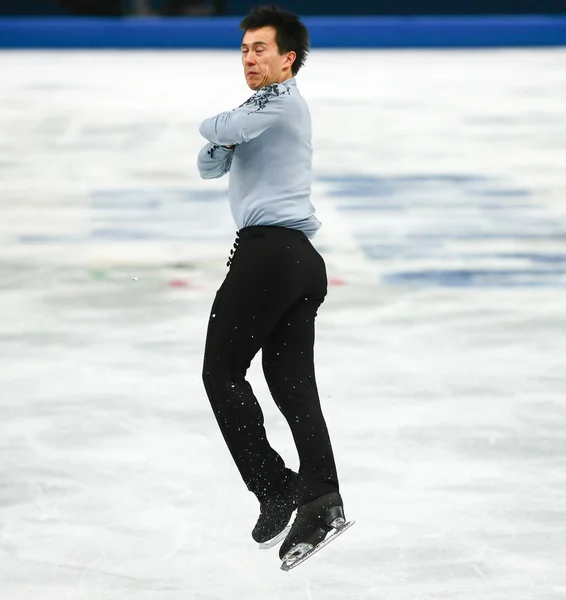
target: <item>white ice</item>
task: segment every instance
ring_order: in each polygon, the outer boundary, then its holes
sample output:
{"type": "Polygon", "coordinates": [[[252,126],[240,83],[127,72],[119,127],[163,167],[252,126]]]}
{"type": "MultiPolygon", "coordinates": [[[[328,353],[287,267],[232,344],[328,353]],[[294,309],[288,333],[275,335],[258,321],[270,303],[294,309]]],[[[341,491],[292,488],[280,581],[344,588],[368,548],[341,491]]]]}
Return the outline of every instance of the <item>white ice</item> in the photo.
{"type": "MultiPolygon", "coordinates": [[[[538,50],[390,52],[314,51],[298,81],[313,114],[316,176],[312,196],[324,226],[315,241],[327,261],[332,286],[318,319],[316,359],[319,385],[335,449],[347,515],[358,523],[341,539],[290,574],[280,572],[276,551],[259,552],[250,536],[259,506],[242,484],[217,429],[199,375],[208,310],[222,277],[235,232],[225,195],[227,181],[201,182],[195,167],[199,121],[248,98],[236,52],[0,52],[0,599],[5,600],[479,600],[546,600],[566,598],[566,50],[538,50]]],[[[294,468],[297,461],[288,428],[272,403],[256,363],[249,377],[264,408],[271,442],[294,468]]]]}

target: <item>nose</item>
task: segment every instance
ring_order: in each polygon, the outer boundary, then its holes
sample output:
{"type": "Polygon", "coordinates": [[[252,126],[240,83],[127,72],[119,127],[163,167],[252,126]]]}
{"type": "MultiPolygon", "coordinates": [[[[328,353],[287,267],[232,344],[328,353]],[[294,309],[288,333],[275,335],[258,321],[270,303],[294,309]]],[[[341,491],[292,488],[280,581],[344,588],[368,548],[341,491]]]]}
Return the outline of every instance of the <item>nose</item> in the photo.
{"type": "Polygon", "coordinates": [[[250,66],[256,63],[255,58],[250,51],[245,57],[245,64],[249,66],[250,66]]]}

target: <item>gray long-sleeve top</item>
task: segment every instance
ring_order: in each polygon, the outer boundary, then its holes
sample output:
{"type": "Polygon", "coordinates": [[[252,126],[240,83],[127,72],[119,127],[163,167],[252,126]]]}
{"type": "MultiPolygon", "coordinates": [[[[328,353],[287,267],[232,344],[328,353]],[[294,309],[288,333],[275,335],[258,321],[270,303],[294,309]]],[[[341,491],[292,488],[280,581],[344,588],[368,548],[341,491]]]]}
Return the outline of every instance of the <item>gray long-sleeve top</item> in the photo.
{"type": "Polygon", "coordinates": [[[302,230],[309,238],[313,236],[321,225],[315,215],[315,210],[310,200],[312,175],[312,131],[310,113],[306,102],[298,90],[295,79],[291,78],[282,83],[269,85],[259,90],[241,106],[231,111],[221,113],[204,121],[200,127],[200,134],[210,142],[203,147],[199,154],[197,163],[200,174],[204,179],[217,178],[229,172],[229,197],[232,214],[238,228],[257,225],[271,225],[302,230]],[[236,146],[230,150],[223,146],[236,146]]]}

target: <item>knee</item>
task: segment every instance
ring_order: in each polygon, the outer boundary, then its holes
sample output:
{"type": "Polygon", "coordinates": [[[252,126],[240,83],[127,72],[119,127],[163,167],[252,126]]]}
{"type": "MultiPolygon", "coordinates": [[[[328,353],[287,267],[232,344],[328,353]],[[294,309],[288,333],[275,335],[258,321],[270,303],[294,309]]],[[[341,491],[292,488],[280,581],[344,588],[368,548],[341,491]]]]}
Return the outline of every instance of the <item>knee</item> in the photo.
{"type": "Polygon", "coordinates": [[[214,388],[214,384],[225,379],[226,375],[221,373],[220,365],[216,364],[216,363],[205,358],[202,369],[202,378],[203,384],[208,395],[210,397],[212,393],[214,388]]]}
{"type": "Polygon", "coordinates": [[[210,373],[207,366],[206,361],[203,366],[202,373],[201,377],[202,377],[203,384],[208,393],[210,378],[210,373]]]}
{"type": "Polygon", "coordinates": [[[313,379],[307,376],[303,377],[299,376],[297,377],[285,375],[279,372],[269,372],[269,370],[264,370],[266,381],[271,394],[278,406],[290,403],[312,402],[313,397],[317,397],[317,392],[316,385],[313,379]]]}
{"type": "Polygon", "coordinates": [[[285,386],[285,379],[282,374],[280,370],[269,363],[262,361],[262,367],[265,379],[271,394],[274,398],[278,395],[280,395],[281,391],[285,386]]]}
{"type": "Polygon", "coordinates": [[[245,375],[246,371],[235,367],[227,362],[221,361],[213,361],[205,358],[202,370],[202,380],[207,393],[209,397],[228,394],[234,388],[245,382],[245,375]]]}

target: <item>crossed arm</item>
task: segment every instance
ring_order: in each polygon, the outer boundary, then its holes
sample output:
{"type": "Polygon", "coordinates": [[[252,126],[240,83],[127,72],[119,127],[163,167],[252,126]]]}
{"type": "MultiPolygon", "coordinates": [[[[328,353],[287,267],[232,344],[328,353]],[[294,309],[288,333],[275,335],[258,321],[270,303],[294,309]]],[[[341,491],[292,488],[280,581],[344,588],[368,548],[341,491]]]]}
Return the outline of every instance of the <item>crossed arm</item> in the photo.
{"type": "Polygon", "coordinates": [[[230,171],[234,151],[234,147],[228,148],[210,142],[203,147],[199,153],[197,161],[197,166],[200,174],[203,179],[211,179],[221,177],[230,171]]]}
{"type": "Polygon", "coordinates": [[[221,177],[230,170],[235,147],[240,144],[248,142],[262,134],[278,119],[282,111],[282,95],[272,95],[268,97],[256,94],[245,104],[231,111],[223,112],[202,122],[199,129],[200,133],[209,143],[202,148],[198,157],[197,165],[202,178],[207,179],[221,177]]]}

